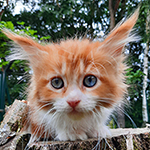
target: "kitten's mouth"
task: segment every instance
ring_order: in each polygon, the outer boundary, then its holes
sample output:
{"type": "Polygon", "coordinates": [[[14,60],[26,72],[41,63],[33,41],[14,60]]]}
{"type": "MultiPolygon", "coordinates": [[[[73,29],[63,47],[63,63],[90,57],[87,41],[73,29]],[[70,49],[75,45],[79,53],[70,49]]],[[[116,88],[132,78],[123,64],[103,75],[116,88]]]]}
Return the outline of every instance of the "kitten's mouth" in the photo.
{"type": "Polygon", "coordinates": [[[81,120],[84,116],[85,114],[82,112],[80,112],[74,109],[75,110],[73,110],[67,114],[69,118],[70,118],[74,120],[81,120]]]}

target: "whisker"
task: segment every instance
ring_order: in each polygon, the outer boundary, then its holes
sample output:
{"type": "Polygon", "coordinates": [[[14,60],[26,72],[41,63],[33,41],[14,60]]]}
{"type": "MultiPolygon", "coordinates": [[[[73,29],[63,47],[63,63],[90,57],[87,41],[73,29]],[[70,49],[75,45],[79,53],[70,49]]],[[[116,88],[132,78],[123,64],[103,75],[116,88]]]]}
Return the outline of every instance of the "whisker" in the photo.
{"type": "MultiPolygon", "coordinates": [[[[53,109],[50,109],[50,110],[46,112],[46,113],[42,119],[39,124],[41,124],[37,127],[39,128],[36,128],[36,129],[33,134],[32,132],[32,136],[35,137],[36,137],[39,131],[42,126],[43,123],[44,125],[44,120],[47,116],[53,109]]],[[[39,141],[41,137],[42,136],[38,137],[36,141],[39,141]]],[[[30,141],[33,142],[33,140],[30,141]]],[[[33,139],[34,139],[34,138],[33,137],[33,139]]]]}
{"type": "Polygon", "coordinates": [[[117,108],[121,111],[121,112],[127,116],[132,123],[134,128],[137,128],[137,126],[133,120],[128,114],[125,110],[120,107],[117,108]]]}
{"type": "MultiPolygon", "coordinates": [[[[62,50],[67,53],[73,55],[74,53],[67,50],[63,48],[60,50],[62,50]]],[[[58,55],[61,56],[62,58],[62,55],[58,55]]]]}
{"type": "Polygon", "coordinates": [[[99,63],[95,63],[95,65],[99,65],[102,69],[103,68],[107,76],[108,76],[107,70],[106,69],[103,65],[99,63]]]}
{"type": "MultiPolygon", "coordinates": [[[[56,112],[54,113],[52,114],[54,115],[52,115],[50,120],[46,123],[45,128],[46,130],[47,126],[49,127],[50,122],[51,124],[52,118],[54,121],[54,117],[56,119],[55,115],[56,116],[57,113],[57,119],[59,119],[59,115],[58,114],[60,113],[56,112]]],[[[55,119],[55,121],[56,121],[56,120],[55,119]]]]}
{"type": "Polygon", "coordinates": [[[105,139],[104,137],[105,142],[109,147],[111,150],[113,150],[113,149],[107,141],[106,137],[105,139]]]}
{"type": "Polygon", "coordinates": [[[118,63],[116,59],[111,55],[110,57],[113,59],[116,64],[117,66],[118,64],[118,63]]]}
{"type": "Polygon", "coordinates": [[[106,60],[115,70],[116,68],[114,64],[113,66],[113,63],[107,60],[106,60]]]}
{"type": "Polygon", "coordinates": [[[98,124],[98,119],[96,119],[100,117],[98,110],[96,108],[92,111],[93,115],[93,116],[97,122],[98,124]],[[95,111],[94,112],[94,110],[95,110],[95,111]]]}
{"type": "Polygon", "coordinates": [[[23,77],[21,73],[20,75],[22,76],[20,80],[19,78],[19,81],[16,83],[19,84],[24,80],[29,80],[30,79],[30,75],[26,72],[27,73],[24,73],[23,77]]]}
{"type": "Polygon", "coordinates": [[[115,101],[114,99],[108,99],[110,98],[106,99],[97,99],[97,101],[102,102],[108,103],[112,102],[116,102],[115,101]]]}
{"type": "Polygon", "coordinates": [[[94,60],[93,51],[91,51],[91,55],[92,61],[90,61],[94,66],[96,70],[98,73],[99,75],[100,73],[95,64],[94,60]]]}
{"type": "MultiPolygon", "coordinates": [[[[47,103],[49,104],[46,104],[39,108],[35,111],[36,110],[32,110],[32,112],[30,109],[29,114],[35,113],[34,114],[41,110],[43,108],[49,105],[51,105],[51,103],[47,103]]],[[[30,122],[30,119],[28,119],[27,124],[30,122]]],[[[52,109],[53,109],[53,108],[52,107],[52,109]]]]}
{"type": "Polygon", "coordinates": [[[115,106],[115,99],[111,98],[97,98],[94,100],[98,103],[95,104],[103,106],[103,104],[108,104],[112,106],[115,106]]]}
{"type": "Polygon", "coordinates": [[[43,108],[52,104],[54,104],[50,102],[40,107],[35,111],[34,110],[30,112],[33,113],[31,112],[36,113],[39,111],[43,108]]]}

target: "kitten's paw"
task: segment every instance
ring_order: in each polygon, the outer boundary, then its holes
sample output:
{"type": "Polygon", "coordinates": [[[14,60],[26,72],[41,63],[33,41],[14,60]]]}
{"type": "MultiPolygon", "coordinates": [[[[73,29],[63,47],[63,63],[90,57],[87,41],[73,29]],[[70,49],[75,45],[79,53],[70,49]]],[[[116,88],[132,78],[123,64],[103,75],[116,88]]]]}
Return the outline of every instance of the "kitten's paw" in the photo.
{"type": "Polygon", "coordinates": [[[88,137],[95,138],[106,138],[106,137],[111,135],[109,128],[110,127],[108,127],[104,125],[100,126],[99,127],[97,130],[95,129],[94,129],[90,132],[88,133],[88,137]]]}
{"type": "Polygon", "coordinates": [[[69,139],[67,135],[68,134],[63,133],[59,133],[56,137],[55,140],[58,141],[68,141],[69,139]]]}
{"type": "Polygon", "coordinates": [[[80,131],[80,130],[72,134],[69,135],[71,136],[69,136],[71,141],[80,140],[85,140],[89,137],[87,135],[84,131],[80,131]]]}
{"type": "Polygon", "coordinates": [[[111,135],[111,133],[108,126],[100,126],[98,132],[98,137],[102,138],[106,138],[106,137],[111,135]]]}
{"type": "Polygon", "coordinates": [[[81,131],[76,131],[78,132],[72,132],[65,134],[67,133],[59,133],[56,138],[56,140],[65,141],[69,141],[67,140],[71,141],[80,140],[84,140],[88,138],[88,137],[85,132],[81,131]]]}

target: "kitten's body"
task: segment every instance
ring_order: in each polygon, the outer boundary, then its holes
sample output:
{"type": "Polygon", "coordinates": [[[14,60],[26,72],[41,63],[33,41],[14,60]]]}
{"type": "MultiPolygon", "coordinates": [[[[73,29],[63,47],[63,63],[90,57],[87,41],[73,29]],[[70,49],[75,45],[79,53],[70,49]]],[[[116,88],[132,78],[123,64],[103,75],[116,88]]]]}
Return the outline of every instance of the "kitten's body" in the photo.
{"type": "Polygon", "coordinates": [[[89,137],[105,137],[109,134],[109,130],[106,124],[107,121],[112,112],[117,105],[122,102],[126,89],[124,73],[126,66],[123,62],[125,57],[122,53],[122,50],[125,44],[131,41],[134,41],[133,37],[128,36],[136,21],[139,12],[135,12],[127,21],[112,31],[103,42],[91,42],[86,39],[78,40],[76,39],[63,41],[58,44],[54,44],[43,46],[35,42],[29,38],[16,35],[4,30],[4,33],[22,47],[21,53],[25,51],[24,55],[29,62],[33,70],[33,73],[29,89],[28,102],[30,109],[28,121],[29,121],[29,129],[32,134],[31,138],[31,142],[43,138],[48,138],[52,137],[61,140],[73,140],[79,139],[83,140],[89,137]]]}

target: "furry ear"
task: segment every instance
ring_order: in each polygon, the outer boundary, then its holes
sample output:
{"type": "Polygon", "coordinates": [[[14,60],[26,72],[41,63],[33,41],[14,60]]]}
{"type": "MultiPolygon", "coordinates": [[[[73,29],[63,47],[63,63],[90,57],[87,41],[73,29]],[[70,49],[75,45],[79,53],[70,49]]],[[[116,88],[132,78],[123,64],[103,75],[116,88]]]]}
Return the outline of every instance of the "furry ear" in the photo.
{"type": "Polygon", "coordinates": [[[13,54],[8,58],[11,60],[17,59],[28,60],[31,62],[36,61],[40,59],[41,55],[45,52],[44,50],[44,46],[41,45],[36,42],[29,37],[25,36],[21,36],[16,34],[12,32],[7,29],[3,28],[5,29],[2,29],[2,32],[9,38],[19,45],[21,47],[17,47],[16,44],[13,49],[14,49],[14,52],[12,52],[13,54]]]}
{"type": "Polygon", "coordinates": [[[102,43],[103,47],[103,49],[107,51],[107,52],[115,57],[120,56],[122,53],[122,51],[125,45],[126,44],[130,42],[138,40],[138,36],[137,38],[134,34],[130,34],[130,33],[136,22],[138,18],[139,12],[139,7],[130,18],[129,16],[129,20],[128,18],[123,24],[122,21],[113,29],[107,37],[102,43]]]}

